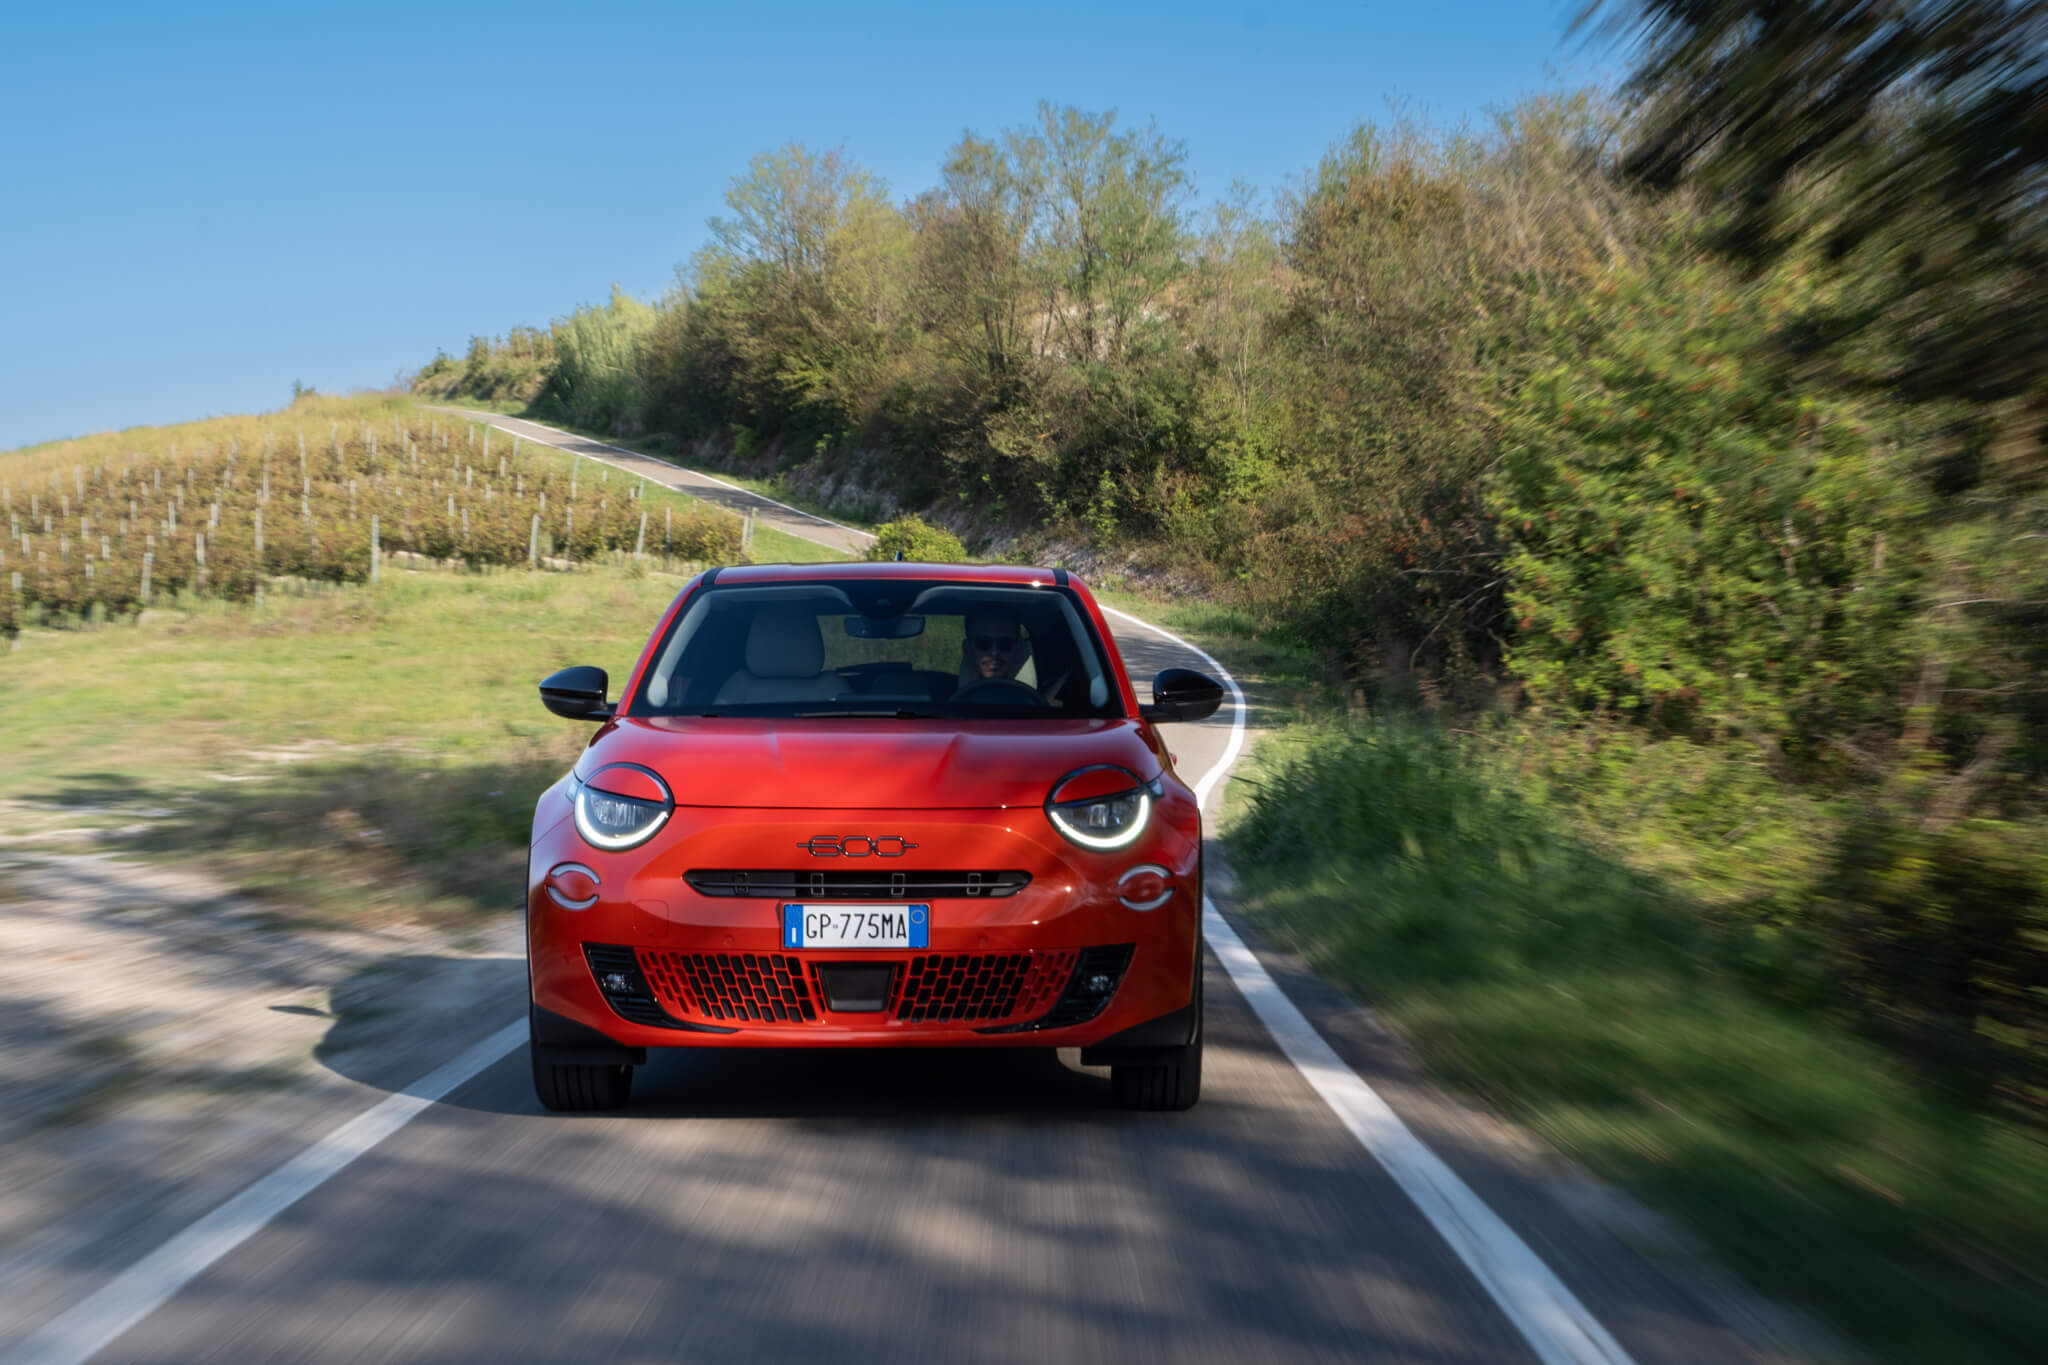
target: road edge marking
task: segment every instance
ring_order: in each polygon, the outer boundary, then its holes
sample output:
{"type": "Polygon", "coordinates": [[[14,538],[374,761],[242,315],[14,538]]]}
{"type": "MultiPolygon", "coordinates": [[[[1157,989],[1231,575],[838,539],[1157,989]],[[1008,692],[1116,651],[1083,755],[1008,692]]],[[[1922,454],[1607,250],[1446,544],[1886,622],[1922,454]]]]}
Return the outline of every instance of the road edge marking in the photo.
{"type": "Polygon", "coordinates": [[[0,1355],[0,1365],[79,1365],[110,1345],[226,1255],[270,1224],[283,1212],[411,1122],[434,1103],[527,1043],[524,1018],[503,1028],[331,1132],[179,1232],[0,1355]]]}
{"type": "MultiPolygon", "coordinates": [[[[1202,906],[1204,938],[1285,1057],[1430,1223],[1546,1365],[1634,1365],[1631,1357],[1532,1248],[1414,1133],[1384,1099],[1340,1057],[1292,1001],[1205,893],[1202,906]]],[[[1240,757],[1245,741],[1245,697],[1233,675],[1212,655],[1177,635],[1129,613],[1104,605],[1103,611],[1150,631],[1202,658],[1223,680],[1233,703],[1232,731],[1223,754],[1193,786],[1199,806],[1205,809],[1217,784],[1240,757]]]]}

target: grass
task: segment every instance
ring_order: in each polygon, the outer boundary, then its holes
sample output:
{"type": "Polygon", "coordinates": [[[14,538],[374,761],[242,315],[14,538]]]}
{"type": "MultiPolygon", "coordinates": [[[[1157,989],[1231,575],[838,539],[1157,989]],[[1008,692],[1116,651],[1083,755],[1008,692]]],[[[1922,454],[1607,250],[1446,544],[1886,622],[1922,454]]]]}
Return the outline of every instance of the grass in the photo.
{"type": "Polygon", "coordinates": [[[818,563],[843,561],[849,558],[838,551],[764,524],[757,519],[749,552],[752,563],[818,563]]]}
{"type": "MultiPolygon", "coordinates": [[[[1251,794],[1228,833],[1246,911],[1391,1020],[1435,1074],[1482,1096],[1593,1169],[1683,1217],[1759,1287],[1817,1307],[1891,1360],[2033,1360],[2048,1324],[2048,1153],[2037,1133],[2005,1118],[1963,1111],[1916,1084],[1899,1063],[1817,1014],[1775,1006],[1754,989],[1742,945],[1720,931],[1735,878],[1681,877],[1676,855],[1627,857],[1653,841],[1609,838],[1525,753],[1491,739],[1436,732],[1413,720],[1307,724],[1260,747],[1243,782],[1251,794]]],[[[1758,874],[1757,895],[1799,868],[1758,874]]],[[[1770,839],[1791,843],[1782,819],[1770,839]]],[[[1613,796],[1588,808],[1614,813],[1613,796]]]]}
{"type": "Polygon", "coordinates": [[[104,847],[175,859],[205,848],[209,868],[248,889],[328,914],[495,912],[515,902],[520,855],[534,798],[572,762],[589,729],[546,714],[534,689],[541,676],[574,662],[599,665],[622,683],[660,612],[685,578],[614,567],[567,573],[392,572],[376,589],[352,585],[273,594],[261,609],[193,599],[140,618],[86,629],[26,632],[0,665],[8,723],[0,728],[0,794],[11,830],[33,838],[38,830],[98,828],[104,847]]]}

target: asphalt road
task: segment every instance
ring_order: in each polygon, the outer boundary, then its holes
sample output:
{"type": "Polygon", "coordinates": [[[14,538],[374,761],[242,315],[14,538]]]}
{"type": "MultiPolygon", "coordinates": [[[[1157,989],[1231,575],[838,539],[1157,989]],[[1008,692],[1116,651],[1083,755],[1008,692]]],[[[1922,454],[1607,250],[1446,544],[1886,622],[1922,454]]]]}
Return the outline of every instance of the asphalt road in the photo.
{"type": "MultiPolygon", "coordinates": [[[[98,1354],[102,1361],[574,1360],[1067,1361],[1532,1361],[1530,1339],[1283,1052],[1212,955],[1206,973],[1208,1048],[1203,1101],[1188,1114],[1127,1114],[1112,1106],[1105,1071],[1080,1069],[1072,1052],[660,1053],[637,1077],[632,1109],[614,1116],[549,1115],[535,1102],[521,1046],[257,1230],[98,1354]]],[[[1768,1359],[1727,1323],[1731,1305],[1639,1253],[1571,1197],[1554,1161],[1434,1093],[1361,1009],[1265,948],[1259,955],[1318,1030],[1585,1304],[1637,1362],[1768,1359]]],[[[1200,659],[1120,619],[1115,633],[1143,696],[1156,669],[1200,659]]],[[[1173,728],[1180,771],[1192,781],[1217,763],[1229,733],[1229,707],[1210,723],[1173,728]]],[[[490,1028],[521,1017],[520,964],[506,961],[502,991],[478,1007],[490,1028]]],[[[542,440],[543,428],[493,419],[542,440]]]]}

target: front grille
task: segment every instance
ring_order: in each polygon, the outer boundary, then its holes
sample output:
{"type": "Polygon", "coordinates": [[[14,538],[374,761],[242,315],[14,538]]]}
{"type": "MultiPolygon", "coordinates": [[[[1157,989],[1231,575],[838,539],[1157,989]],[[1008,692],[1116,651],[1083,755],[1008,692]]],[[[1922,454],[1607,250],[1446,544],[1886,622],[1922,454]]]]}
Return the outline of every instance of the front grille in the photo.
{"type": "MultiPolygon", "coordinates": [[[[595,974],[626,989],[605,992],[614,1009],[633,1021],[685,1028],[713,1027],[682,1019],[802,1025],[819,1022],[829,996],[818,973],[820,963],[783,954],[696,954],[669,950],[586,945],[595,974]]],[[[882,1017],[907,1024],[978,1023],[1023,1019],[1003,1031],[1044,1027],[1073,991],[1077,965],[1093,961],[1104,949],[1015,953],[915,954],[903,959],[864,959],[855,964],[824,962],[823,966],[890,966],[894,971],[882,1017]]],[[[1099,1001],[1089,1013],[1059,1022],[1079,1022],[1100,1008],[1099,1001]]]]}
{"type": "Polygon", "coordinates": [[[771,1023],[812,1023],[818,1020],[816,996],[798,959],[779,954],[698,954],[642,949],[639,954],[655,993],[671,1012],[695,1014],[713,1019],[771,1023]]]}
{"type": "Polygon", "coordinates": [[[683,874],[691,889],[704,896],[817,901],[883,899],[926,900],[946,898],[1005,898],[1016,894],[1030,884],[1031,874],[1020,870],[953,870],[901,871],[877,867],[864,867],[858,870],[694,869],[683,874]]]}
{"type": "Polygon", "coordinates": [[[1055,951],[1046,953],[926,955],[911,958],[901,974],[895,1005],[895,1017],[905,1023],[997,1020],[1041,1008],[1052,1000],[1071,975],[1076,953],[1055,951]]]}

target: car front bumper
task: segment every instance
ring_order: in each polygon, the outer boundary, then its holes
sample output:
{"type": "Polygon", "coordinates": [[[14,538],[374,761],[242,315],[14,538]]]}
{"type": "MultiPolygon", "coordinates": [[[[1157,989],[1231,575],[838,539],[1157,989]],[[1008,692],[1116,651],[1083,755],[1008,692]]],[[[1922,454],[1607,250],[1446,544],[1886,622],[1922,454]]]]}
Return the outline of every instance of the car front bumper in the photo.
{"type": "Polygon", "coordinates": [[[1134,846],[1108,853],[1079,849],[1059,837],[1039,810],[842,812],[678,808],[668,826],[644,848],[608,855],[583,843],[555,790],[541,801],[526,881],[533,1005],[563,1039],[600,1035],[621,1048],[702,1047],[1091,1046],[1170,1033],[1194,997],[1200,934],[1199,819],[1185,790],[1173,787],[1134,846]],[[921,949],[789,950],[781,944],[781,897],[700,895],[685,877],[693,868],[848,869],[860,860],[816,860],[802,851],[817,835],[882,830],[911,851],[888,862],[906,872],[972,868],[1029,873],[1030,885],[1009,896],[919,898],[930,907],[929,946],[921,949]],[[1162,905],[1141,912],[1123,903],[1118,878],[1140,864],[1163,868],[1171,891],[1162,905]],[[572,861],[590,869],[599,881],[595,903],[567,910],[548,891],[549,870],[572,861]]]}

